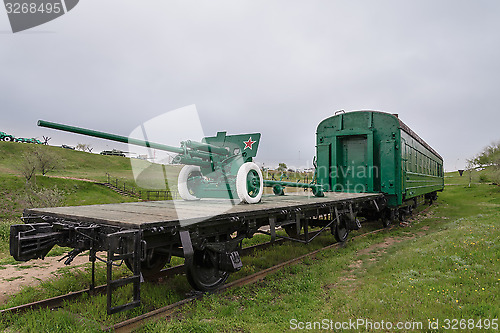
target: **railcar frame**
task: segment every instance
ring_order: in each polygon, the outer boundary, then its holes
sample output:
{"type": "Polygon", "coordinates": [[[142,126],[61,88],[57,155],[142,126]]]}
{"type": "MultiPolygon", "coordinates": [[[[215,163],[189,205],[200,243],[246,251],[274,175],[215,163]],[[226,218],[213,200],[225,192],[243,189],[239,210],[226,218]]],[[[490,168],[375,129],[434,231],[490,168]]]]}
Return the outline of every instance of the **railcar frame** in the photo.
{"type": "Polygon", "coordinates": [[[214,290],[227,279],[229,273],[239,270],[242,265],[238,252],[243,238],[250,238],[257,233],[268,233],[274,241],[277,237],[276,228],[284,228],[292,236],[287,238],[305,243],[309,242],[315,237],[309,237],[308,228],[313,227],[322,227],[321,231],[330,230],[339,241],[344,241],[349,231],[361,227],[357,218],[361,212],[383,210],[385,201],[382,194],[352,193],[328,193],[325,197],[303,196],[265,196],[259,205],[238,204],[222,214],[210,215],[212,208],[221,204],[221,200],[179,201],[164,201],[34,209],[25,210],[24,217],[26,224],[16,225],[11,228],[11,253],[15,259],[24,261],[44,257],[55,244],[74,248],[65,258],[68,265],[80,252],[89,251],[89,259],[94,267],[98,251],[107,251],[108,314],[114,313],[138,306],[140,302],[140,282],[143,277],[156,273],[174,256],[185,258],[187,278],[195,289],[207,291],[214,290]],[[114,306],[112,299],[113,289],[128,283],[134,284],[134,294],[132,303],[114,306]],[[113,280],[113,266],[122,259],[134,274],[130,278],[113,280]],[[182,215],[191,214],[189,219],[178,220],[176,208],[185,210],[182,215]],[[304,231],[303,237],[298,237],[302,227],[304,231]]]}

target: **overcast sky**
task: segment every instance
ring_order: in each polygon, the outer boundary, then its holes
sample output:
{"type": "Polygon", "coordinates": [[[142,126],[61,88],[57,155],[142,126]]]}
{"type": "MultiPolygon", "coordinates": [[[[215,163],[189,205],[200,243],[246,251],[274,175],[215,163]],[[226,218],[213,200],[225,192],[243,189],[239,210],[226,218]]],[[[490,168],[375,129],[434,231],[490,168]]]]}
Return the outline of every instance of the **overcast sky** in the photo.
{"type": "MultiPolygon", "coordinates": [[[[262,139],[256,161],[270,165],[282,162],[295,166],[309,166],[315,153],[315,133],[318,123],[342,108],[346,111],[368,109],[395,113],[444,157],[447,171],[463,167],[465,159],[473,156],[485,146],[500,139],[500,1],[421,0],[413,1],[250,0],[246,1],[82,0],[71,12],[44,25],[16,34],[12,34],[5,9],[0,8],[0,130],[19,136],[52,136],[51,144],[91,143],[97,149],[121,147],[115,144],[36,127],[36,121],[41,119],[128,135],[138,126],[169,111],[195,103],[205,135],[212,136],[219,130],[234,134],[262,132],[262,139]]],[[[164,124],[164,130],[179,128],[180,124],[164,124]]]]}

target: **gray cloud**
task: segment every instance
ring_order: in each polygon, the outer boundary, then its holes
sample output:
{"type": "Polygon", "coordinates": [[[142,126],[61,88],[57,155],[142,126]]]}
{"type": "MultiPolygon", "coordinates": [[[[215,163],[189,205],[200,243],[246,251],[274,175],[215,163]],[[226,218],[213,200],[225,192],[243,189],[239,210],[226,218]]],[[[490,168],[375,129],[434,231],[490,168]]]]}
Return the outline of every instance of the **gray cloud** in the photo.
{"type": "Polygon", "coordinates": [[[45,119],[127,135],[138,125],[167,111],[196,103],[207,136],[223,129],[231,133],[262,132],[262,142],[257,160],[267,163],[284,161],[292,165],[304,164],[314,156],[315,131],[318,123],[338,110],[374,109],[395,113],[443,155],[447,169],[461,168],[466,160],[492,141],[500,139],[497,86],[499,70],[499,3],[492,1],[330,1],[137,1],[125,0],[89,1],[78,4],[71,12],[56,20],[26,32],[10,35],[7,15],[0,17],[0,69],[1,130],[18,135],[53,136],[53,143],[93,142],[97,146],[114,145],[36,127],[36,119],[45,119]]]}

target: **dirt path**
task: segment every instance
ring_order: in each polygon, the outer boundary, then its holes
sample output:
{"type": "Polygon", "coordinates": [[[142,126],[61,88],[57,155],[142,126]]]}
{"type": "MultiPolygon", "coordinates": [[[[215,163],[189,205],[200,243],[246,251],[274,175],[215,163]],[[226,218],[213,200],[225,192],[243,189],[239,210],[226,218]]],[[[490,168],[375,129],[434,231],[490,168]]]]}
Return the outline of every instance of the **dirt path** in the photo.
{"type": "MultiPolygon", "coordinates": [[[[58,271],[60,268],[67,267],[63,262],[58,262],[59,257],[48,257],[43,260],[39,259],[13,265],[0,265],[0,304],[4,304],[8,300],[10,296],[20,291],[25,286],[31,286],[39,284],[40,282],[51,278],[58,275],[58,271]]],[[[81,178],[46,175],[45,177],[76,180],[95,183],[98,181],[94,180],[81,178]]],[[[69,267],[82,265],[88,262],[88,256],[78,256],[69,267]]]]}
{"type": "Polygon", "coordinates": [[[0,266],[0,304],[4,304],[8,300],[10,296],[20,291],[23,287],[36,285],[43,281],[50,279],[58,275],[58,269],[65,267],[71,267],[80,266],[88,262],[88,256],[77,256],[70,266],[66,266],[63,262],[58,261],[62,256],[57,257],[48,257],[43,260],[42,259],[32,260],[28,262],[12,265],[4,265],[0,266]]]}
{"type": "Polygon", "coordinates": [[[45,177],[54,178],[65,179],[76,180],[83,181],[87,182],[98,183],[98,181],[90,179],[82,178],[69,177],[65,176],[61,176],[45,175],[45,177]]]}

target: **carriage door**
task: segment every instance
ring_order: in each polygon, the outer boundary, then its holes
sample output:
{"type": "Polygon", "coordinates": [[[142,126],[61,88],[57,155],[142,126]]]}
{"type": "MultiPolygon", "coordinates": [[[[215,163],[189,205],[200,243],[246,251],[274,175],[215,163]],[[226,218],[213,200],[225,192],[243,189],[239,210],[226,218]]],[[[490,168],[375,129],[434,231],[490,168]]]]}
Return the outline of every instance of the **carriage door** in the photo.
{"type": "Polygon", "coordinates": [[[340,145],[342,158],[339,167],[339,179],[344,191],[360,193],[369,191],[368,182],[369,175],[368,172],[368,162],[367,139],[367,135],[355,135],[351,136],[344,136],[340,138],[340,145]]]}

